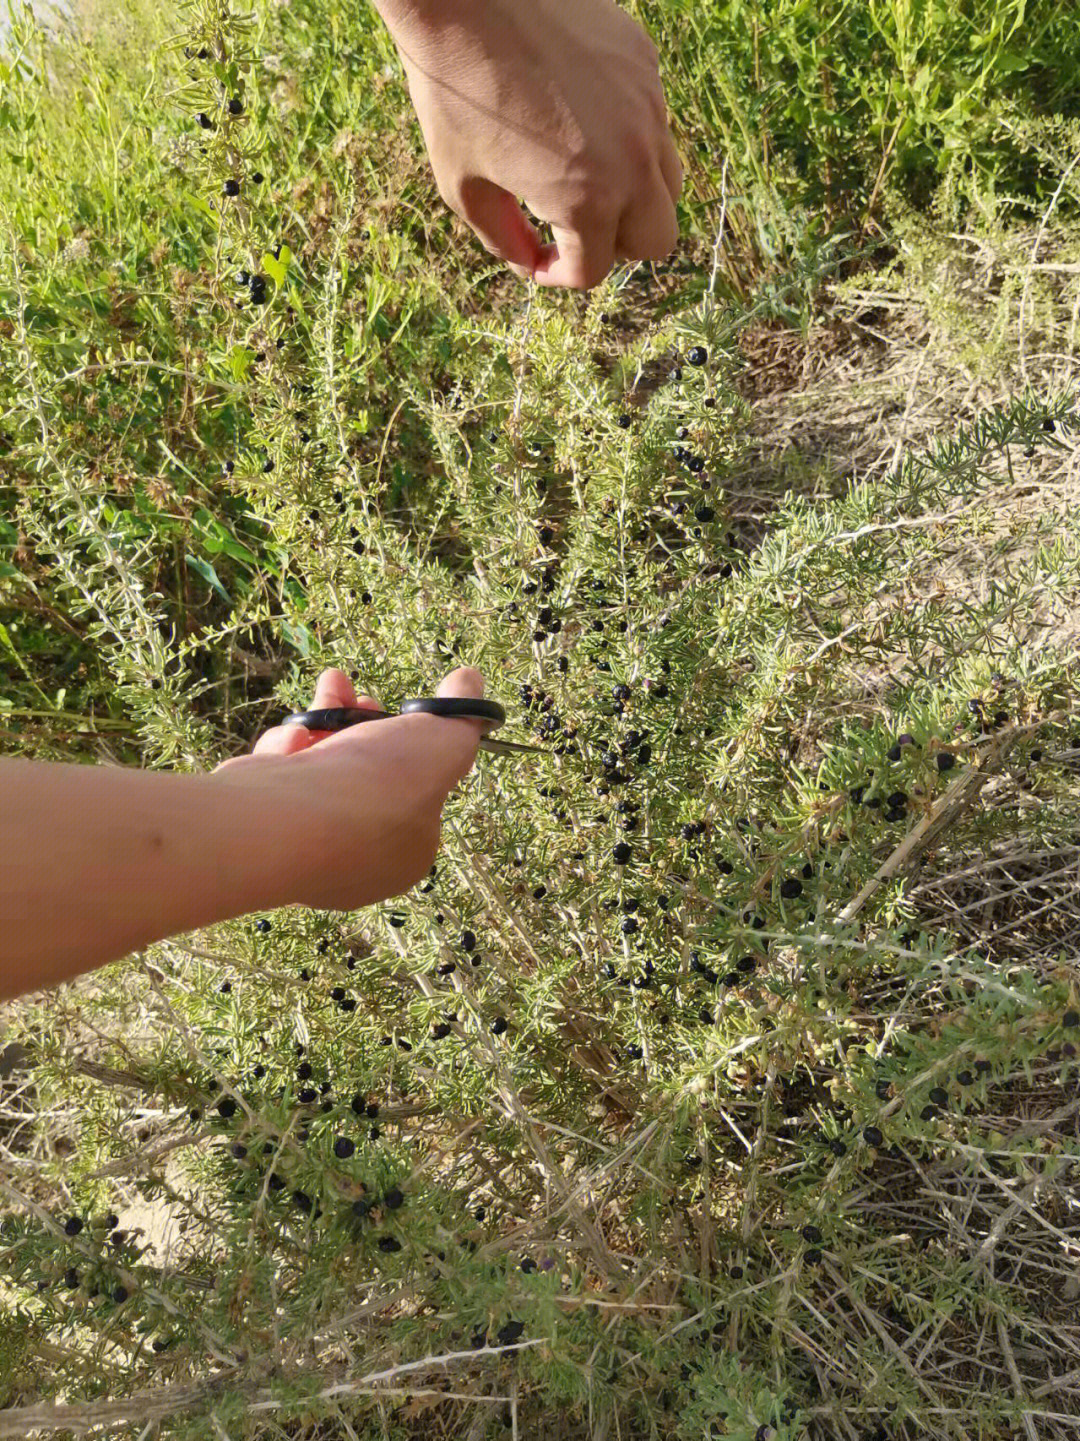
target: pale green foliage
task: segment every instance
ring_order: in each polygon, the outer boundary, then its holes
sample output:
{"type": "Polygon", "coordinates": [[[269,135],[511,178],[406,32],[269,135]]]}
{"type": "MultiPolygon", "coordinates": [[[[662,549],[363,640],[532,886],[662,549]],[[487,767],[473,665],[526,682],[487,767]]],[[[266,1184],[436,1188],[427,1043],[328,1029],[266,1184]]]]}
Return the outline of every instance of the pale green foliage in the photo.
{"type": "MultiPolygon", "coordinates": [[[[249,206],[216,208],[230,155],[223,128],[156,213],[137,213],[121,180],[62,160],[90,142],[28,78],[12,89],[28,151],[68,206],[111,195],[89,254],[63,262],[31,189],[21,190],[2,265],[12,333],[0,359],[7,488],[26,560],[4,570],[13,744],[33,754],[76,754],[69,685],[104,753],[152,766],[209,767],[309,695],[321,667],[338,663],[388,702],[428,692],[455,659],[479,665],[517,735],[549,749],[516,762],[484,755],[448,806],[436,875],[409,894],[350,917],[290,911],[182,939],[13,1013],[11,1030],[37,1052],[0,1118],[5,1352],[23,1397],[110,1398],[222,1378],[161,1428],[173,1436],[468,1435],[482,1404],[494,1435],[514,1395],[520,1435],[822,1438],[836,1434],[1006,1438],[1018,1427],[1019,1400],[1000,1373],[1002,1334],[1016,1349],[1028,1393],[1077,1367],[1050,1275],[1077,1234],[1066,1204],[1077,1160],[1060,1118],[1075,1087],[1074,877],[1080,820],[1071,631],[1080,560],[1078,511],[1017,475],[1076,446],[1076,389],[1033,365],[1032,387],[864,478],[806,475],[750,532],[735,482],[752,462],[754,409],[741,397],[738,342],[752,324],[808,307],[844,253],[816,240],[739,306],[705,245],[688,267],[617,275],[588,300],[507,289],[496,267],[462,265],[415,154],[391,151],[405,101],[374,24],[353,61],[341,18],[315,5],[261,13],[241,29],[201,4],[183,44],[224,46],[225,92],[171,53],[157,62],[192,110],[244,85],[235,151],[271,177],[249,206]],[[882,883],[853,920],[841,915],[896,847],[978,763],[991,773],[912,869],[882,883]],[[365,1375],[491,1342],[510,1321],[542,1345],[405,1372],[393,1397],[374,1398],[365,1375]],[[134,329],[121,325],[103,237],[130,238],[134,329]],[[176,1233],[109,1240],[101,1223],[110,1206],[126,1217],[173,1216],[176,1233]],[[239,266],[269,275],[267,305],[234,304],[239,266]],[[168,289],[149,285],[160,244],[185,256],[168,289]],[[46,1382],[21,1359],[51,1345],[46,1382]],[[701,468],[672,456],[677,427],[701,468]]],[[[968,275],[940,224],[896,208],[897,262],[874,285],[932,314],[939,361],[1000,375],[1025,341],[1073,351],[1070,275],[1025,271],[1035,236],[984,221],[1005,274],[996,296],[958,299],[949,277],[968,275]]],[[[1039,254],[1072,258],[1075,240],[1054,207],[1039,254]]],[[[144,153],[143,194],[165,183],[158,158],[144,153]]]]}

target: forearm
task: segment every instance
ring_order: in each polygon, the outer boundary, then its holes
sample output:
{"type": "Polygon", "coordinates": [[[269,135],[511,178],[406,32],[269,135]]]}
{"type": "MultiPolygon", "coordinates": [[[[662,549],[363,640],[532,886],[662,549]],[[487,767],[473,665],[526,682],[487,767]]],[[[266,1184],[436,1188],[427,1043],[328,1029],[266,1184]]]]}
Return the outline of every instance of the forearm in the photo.
{"type": "Polygon", "coordinates": [[[51,985],[161,939],[251,911],[289,903],[290,839],[282,832],[289,822],[279,814],[262,814],[258,797],[244,796],[212,776],[170,775],[94,765],[49,764],[17,759],[0,759],[0,998],[51,985]]]}

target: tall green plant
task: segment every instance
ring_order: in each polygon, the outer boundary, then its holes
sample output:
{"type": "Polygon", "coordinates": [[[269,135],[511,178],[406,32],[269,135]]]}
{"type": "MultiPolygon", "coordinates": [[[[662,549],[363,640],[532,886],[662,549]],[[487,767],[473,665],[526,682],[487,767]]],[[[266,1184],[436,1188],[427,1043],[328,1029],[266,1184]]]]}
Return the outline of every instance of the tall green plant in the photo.
{"type": "MultiPolygon", "coordinates": [[[[584,305],[552,295],[479,308],[466,278],[447,288],[444,222],[394,223],[429,181],[404,157],[387,211],[347,120],[380,122],[372,69],[338,72],[341,36],[314,5],[241,26],[203,5],[175,49],[176,100],[194,144],[167,210],[109,219],[136,251],[132,334],[117,340],[97,233],[59,265],[28,185],[4,257],[4,483],[16,503],[8,573],[14,684],[53,693],[64,651],[34,651],[48,621],[30,599],[63,605],[90,698],[104,696],[142,764],[206,768],[307,696],[318,668],[341,664],[387,700],[424,692],[454,659],[479,665],[517,733],[548,749],[517,764],[485,756],[448,807],[440,860],[415,891],[352,917],[288,910],[175,941],[14,1012],[8,1029],[28,1050],[0,1108],[1,1434],[101,1424],[178,1436],[510,1434],[790,1440],[839,1433],[998,1439],[1075,1401],[1076,1348],[1046,1281],[1070,1246],[1078,982],[1069,948],[1078,815],[1075,658],[1044,629],[1077,595],[1077,519],[1015,504],[1013,457],[1075,444],[1076,395],[1024,395],[827,500],[784,496],[761,544],[750,545],[732,493],[750,446],[735,343],[746,323],[806,284],[820,253],[746,309],[709,272],[666,301],[616,276],[584,305]],[[184,237],[189,259],[162,299],[153,247],[184,237]],[[262,51],[293,28],[315,48],[310,71],[262,51]],[[62,1395],[76,1415],[29,1413],[62,1395]],[[151,396],[140,374],[170,367],[151,396]]],[[[88,165],[90,102],[69,124],[23,72],[19,140],[67,204],[119,187],[52,152],[61,137],[88,165]]],[[[57,754],[73,749],[57,714],[45,734],[57,754]]]]}

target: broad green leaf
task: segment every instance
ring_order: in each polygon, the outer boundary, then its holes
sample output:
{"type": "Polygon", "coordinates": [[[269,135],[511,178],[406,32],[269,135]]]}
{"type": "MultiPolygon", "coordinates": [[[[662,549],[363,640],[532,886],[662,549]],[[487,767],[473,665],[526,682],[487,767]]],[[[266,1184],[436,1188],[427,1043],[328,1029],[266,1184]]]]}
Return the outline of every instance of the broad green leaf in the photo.
{"type": "Polygon", "coordinates": [[[995,60],[995,69],[1000,74],[1007,74],[1017,72],[1028,68],[1032,62],[1028,56],[1013,51],[1002,51],[995,60]]]}
{"type": "Polygon", "coordinates": [[[234,379],[239,383],[244,380],[253,361],[254,353],[247,346],[237,345],[231,348],[228,355],[229,366],[234,379]]]}
{"type": "Polygon", "coordinates": [[[231,604],[231,599],[222,584],[213,566],[207,561],[198,558],[188,553],[185,557],[186,563],[192,567],[227,603],[231,604]]]}
{"type": "Polygon", "coordinates": [[[187,196],[189,203],[196,209],[200,211],[212,220],[216,221],[217,217],[211,209],[205,199],[198,195],[192,193],[187,196]]]}
{"type": "MultiPolygon", "coordinates": [[[[282,259],[280,260],[271,253],[267,252],[262,257],[262,266],[266,273],[272,278],[279,289],[284,284],[287,273],[287,262],[282,259]]],[[[282,247],[282,258],[286,253],[288,248],[282,247]]]]}
{"type": "Polygon", "coordinates": [[[221,551],[240,564],[255,568],[259,565],[254,554],[241,543],[234,538],[231,537],[220,542],[221,551]]]}
{"type": "Polygon", "coordinates": [[[302,625],[294,626],[283,619],[280,623],[281,632],[284,638],[298,650],[305,659],[309,657],[312,647],[312,638],[308,629],[302,625]]]}

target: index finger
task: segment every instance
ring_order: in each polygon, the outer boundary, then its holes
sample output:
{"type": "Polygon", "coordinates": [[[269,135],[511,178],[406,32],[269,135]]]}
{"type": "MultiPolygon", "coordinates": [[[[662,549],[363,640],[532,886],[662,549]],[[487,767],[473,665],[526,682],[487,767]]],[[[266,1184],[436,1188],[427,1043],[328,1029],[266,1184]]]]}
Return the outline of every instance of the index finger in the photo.
{"type": "MultiPolygon", "coordinates": [[[[349,677],[339,669],[329,668],[321,673],[316,684],[311,709],[361,708],[382,709],[378,701],[367,695],[357,697],[349,677]]],[[[262,734],[255,743],[252,753],[260,755],[287,755],[306,749],[333,732],[307,729],[301,726],[291,725],[273,727],[262,734]]]]}
{"type": "Polygon", "coordinates": [[[321,672],[316,684],[312,705],[314,709],[355,708],[359,702],[349,677],[342,670],[331,668],[321,672]]]}

